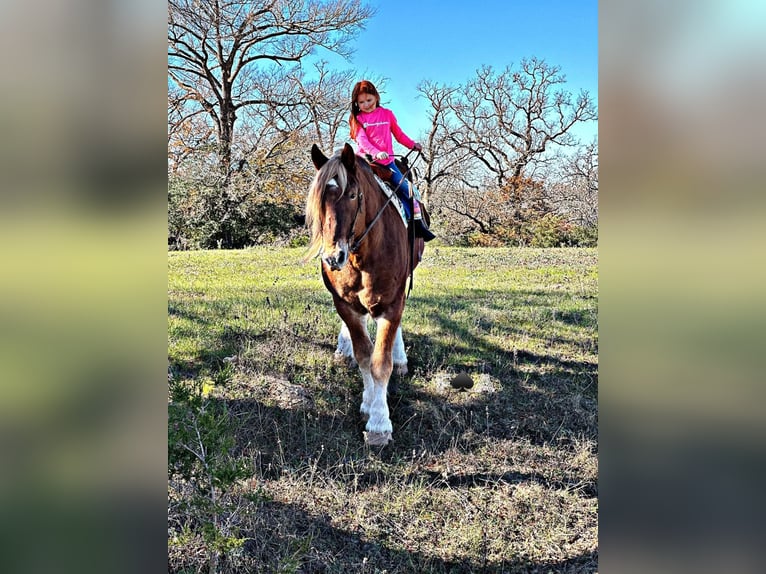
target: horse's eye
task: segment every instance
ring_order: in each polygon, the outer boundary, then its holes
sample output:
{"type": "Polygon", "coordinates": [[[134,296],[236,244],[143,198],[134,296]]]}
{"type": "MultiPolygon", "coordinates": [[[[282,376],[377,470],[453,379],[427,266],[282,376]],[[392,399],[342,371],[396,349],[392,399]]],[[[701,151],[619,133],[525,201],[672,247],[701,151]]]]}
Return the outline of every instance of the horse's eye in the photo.
{"type": "Polygon", "coordinates": [[[353,193],[352,194],[348,194],[350,195],[348,196],[350,200],[355,200],[357,198],[357,194],[353,193]]]}

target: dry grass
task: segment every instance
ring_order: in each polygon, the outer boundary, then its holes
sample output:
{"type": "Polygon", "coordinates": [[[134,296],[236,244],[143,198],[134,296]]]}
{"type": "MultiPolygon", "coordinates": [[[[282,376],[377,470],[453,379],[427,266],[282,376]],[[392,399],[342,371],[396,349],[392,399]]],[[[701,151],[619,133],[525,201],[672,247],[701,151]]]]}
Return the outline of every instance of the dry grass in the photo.
{"type": "MultiPolygon", "coordinates": [[[[332,363],[338,323],[315,264],[300,265],[301,251],[256,249],[236,252],[172,253],[169,258],[169,354],[172,377],[177,380],[211,380],[210,400],[225,404],[235,428],[233,455],[249,465],[252,475],[226,492],[225,530],[245,543],[222,555],[217,567],[220,572],[597,572],[597,278],[595,250],[456,249],[434,248],[416,273],[415,288],[405,313],[404,336],[410,360],[410,374],[395,381],[390,401],[395,441],[381,451],[364,447],[360,414],[361,384],[358,372],[332,363]],[[477,384],[468,392],[455,391],[446,381],[465,370],[477,384]]],[[[171,572],[207,571],[205,546],[193,520],[183,512],[184,482],[171,479],[169,521],[169,562],[171,572]]]]}

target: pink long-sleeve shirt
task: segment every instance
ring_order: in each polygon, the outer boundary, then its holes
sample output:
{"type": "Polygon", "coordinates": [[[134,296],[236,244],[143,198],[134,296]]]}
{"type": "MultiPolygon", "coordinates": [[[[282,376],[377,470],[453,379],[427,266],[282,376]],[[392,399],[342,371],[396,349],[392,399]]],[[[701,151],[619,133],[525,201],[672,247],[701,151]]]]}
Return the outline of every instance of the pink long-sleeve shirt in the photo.
{"type": "Polygon", "coordinates": [[[361,127],[357,132],[355,140],[358,146],[358,155],[370,154],[374,157],[377,153],[384,151],[389,155],[389,159],[382,163],[388,164],[394,161],[394,155],[392,134],[399,143],[411,150],[416,143],[399,128],[394,112],[386,108],[378,106],[371,113],[359,113],[357,119],[361,127]]]}

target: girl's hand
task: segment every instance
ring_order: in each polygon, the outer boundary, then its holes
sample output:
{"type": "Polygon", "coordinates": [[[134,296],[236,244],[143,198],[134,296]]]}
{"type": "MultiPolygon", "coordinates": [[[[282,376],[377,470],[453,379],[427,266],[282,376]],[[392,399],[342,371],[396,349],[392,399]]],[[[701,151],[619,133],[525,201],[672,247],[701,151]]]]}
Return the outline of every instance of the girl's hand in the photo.
{"type": "Polygon", "coordinates": [[[375,155],[375,159],[378,160],[385,160],[389,157],[387,153],[383,151],[381,151],[375,155]]]}
{"type": "Polygon", "coordinates": [[[419,143],[415,143],[413,147],[414,150],[418,151],[422,151],[422,145],[419,143]]]}

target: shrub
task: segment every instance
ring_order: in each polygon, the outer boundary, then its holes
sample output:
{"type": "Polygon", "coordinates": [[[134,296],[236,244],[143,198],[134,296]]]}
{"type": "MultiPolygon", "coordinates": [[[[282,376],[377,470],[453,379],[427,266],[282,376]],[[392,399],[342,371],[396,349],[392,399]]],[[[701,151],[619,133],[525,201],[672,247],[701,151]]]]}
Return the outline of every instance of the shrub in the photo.
{"type": "Polygon", "coordinates": [[[501,238],[493,234],[483,233],[479,231],[475,231],[466,236],[466,246],[471,247],[502,247],[505,243],[501,238]]]}
{"type": "Polygon", "coordinates": [[[209,184],[202,181],[190,181],[175,177],[169,182],[168,195],[168,244],[170,249],[221,248],[239,248],[259,244],[270,244],[281,238],[287,238],[298,225],[296,218],[299,208],[289,203],[281,203],[265,198],[256,198],[252,190],[242,183],[232,184],[227,189],[215,183],[209,184]]]}
{"type": "MultiPolygon", "coordinates": [[[[237,510],[230,500],[230,492],[239,481],[252,475],[252,471],[242,458],[234,455],[235,426],[225,403],[208,397],[213,384],[213,380],[177,381],[171,378],[170,383],[171,402],[168,407],[168,443],[169,513],[180,527],[173,529],[169,543],[180,537],[199,536],[205,545],[211,572],[216,572],[219,557],[242,546],[246,540],[235,535],[232,528],[232,520],[237,510]]],[[[232,370],[224,368],[215,377],[215,383],[225,382],[232,370]]]]}
{"type": "Polygon", "coordinates": [[[573,226],[570,235],[572,241],[571,245],[579,247],[596,247],[598,244],[598,226],[573,226]]]}
{"type": "Polygon", "coordinates": [[[559,216],[551,214],[546,214],[530,224],[530,230],[531,234],[530,245],[533,247],[546,248],[555,247],[559,247],[566,244],[567,237],[570,232],[570,227],[564,219],[559,216]]]}

